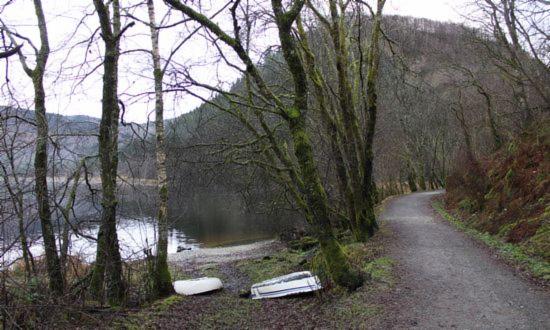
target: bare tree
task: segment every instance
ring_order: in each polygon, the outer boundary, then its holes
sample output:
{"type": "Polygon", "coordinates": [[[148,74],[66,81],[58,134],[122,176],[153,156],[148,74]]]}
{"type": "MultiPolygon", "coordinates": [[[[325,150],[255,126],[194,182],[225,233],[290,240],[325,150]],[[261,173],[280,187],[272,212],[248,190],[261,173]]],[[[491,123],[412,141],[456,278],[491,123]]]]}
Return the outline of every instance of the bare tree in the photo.
{"type": "Polygon", "coordinates": [[[21,49],[23,45],[22,44],[11,48],[5,51],[0,52],[0,59],[7,58],[11,56],[16,55],[21,49]]]}
{"type": "Polygon", "coordinates": [[[524,128],[533,123],[537,110],[549,111],[550,97],[550,91],[548,85],[550,78],[548,43],[548,31],[549,5],[546,1],[520,0],[475,0],[474,5],[481,16],[478,20],[487,34],[494,38],[482,40],[488,53],[504,76],[513,85],[513,96],[519,109],[522,113],[522,119],[524,128]]]}
{"type": "MultiPolygon", "coordinates": [[[[27,65],[27,60],[19,48],[18,52],[20,61],[26,74],[32,79],[34,90],[34,96],[35,116],[37,132],[34,166],[35,170],[35,190],[38,208],[38,214],[40,219],[45,251],[45,255],[51,290],[58,294],[62,293],[64,289],[64,282],[52,224],[52,213],[50,207],[47,178],[48,174],[48,125],[46,114],[44,80],[44,76],[50,51],[46,21],[42,4],[40,0],[34,0],[34,6],[37,19],[41,45],[38,49],[27,39],[35,51],[36,59],[36,64],[34,70],[27,65]]],[[[15,37],[14,33],[7,29],[6,25],[2,24],[11,40],[15,45],[15,37]]]]}
{"type": "Polygon", "coordinates": [[[285,142],[279,140],[265,119],[264,114],[258,107],[251,104],[254,116],[258,119],[262,132],[258,132],[242,113],[236,107],[230,107],[231,111],[261,142],[266,141],[268,149],[262,152],[268,161],[268,164],[257,160],[253,162],[270,169],[274,176],[286,183],[297,204],[304,213],[307,220],[311,225],[320,244],[322,252],[332,278],[337,284],[353,289],[360,285],[362,281],[358,275],[353,272],[343,252],[334,235],[331,223],[331,214],[325,189],[322,184],[313,152],[311,137],[308,131],[308,84],[305,66],[300,54],[301,50],[293,33],[293,26],[304,5],[303,0],[293,1],[286,10],[280,0],[273,0],[271,4],[282,50],[283,57],[291,75],[293,86],[290,105],[286,105],[275,93],[263,78],[261,73],[248,54],[241,40],[239,20],[235,14],[240,2],[236,1],[231,8],[234,36],[229,35],[210,19],[179,1],[175,0],[165,0],[169,5],[185,14],[215,36],[232,49],[245,66],[245,72],[250,78],[259,99],[265,101],[270,113],[277,115],[288,129],[295,162],[288,152],[285,142]],[[277,168],[278,161],[285,168],[281,170],[277,168]]]}
{"type": "MultiPolygon", "coordinates": [[[[26,220],[28,210],[33,206],[26,202],[25,197],[32,189],[32,183],[26,178],[31,176],[32,166],[21,167],[21,155],[30,151],[33,147],[33,143],[22,138],[25,122],[18,120],[16,114],[10,113],[12,109],[6,107],[2,111],[0,118],[0,155],[0,174],[3,180],[3,187],[8,199],[5,203],[7,205],[11,204],[11,211],[17,220],[18,234],[27,279],[36,273],[36,269],[33,257],[30,248],[30,243],[26,231],[28,224],[26,220]]],[[[5,235],[3,238],[8,239],[5,235]]]]}
{"type": "MultiPolygon", "coordinates": [[[[325,125],[332,140],[331,145],[340,144],[341,151],[333,146],[332,151],[342,193],[347,203],[349,220],[356,239],[361,242],[373,235],[377,227],[374,211],[376,192],[373,176],[373,168],[374,160],[373,147],[377,113],[377,98],[376,85],[380,54],[381,19],[385,1],[378,1],[376,13],[364,2],[358,0],[353,12],[348,9],[350,2],[328,0],[329,15],[323,15],[319,9],[323,7],[311,1],[307,3],[322,26],[326,28],[330,37],[334,61],[334,69],[337,77],[337,102],[325,102],[324,98],[331,99],[331,88],[325,77],[330,77],[330,71],[325,69],[324,75],[316,71],[313,55],[307,56],[310,78],[314,85],[321,113],[321,120],[326,121],[325,125]],[[373,23],[371,27],[370,46],[365,57],[365,38],[362,38],[363,6],[367,7],[371,12],[373,23]],[[356,46],[357,54],[354,53],[349,41],[352,31],[348,27],[351,20],[357,21],[356,46]],[[337,104],[334,109],[327,110],[327,104],[337,104]],[[359,64],[351,64],[355,59],[359,64]],[[368,70],[364,75],[364,66],[368,70]],[[360,118],[367,118],[366,123],[360,118]]],[[[305,32],[300,37],[307,42],[305,32]]],[[[312,53],[308,45],[306,53],[312,53]]]]}
{"type": "Polygon", "coordinates": [[[100,122],[99,147],[102,194],[102,203],[101,223],[98,235],[96,261],[93,269],[91,286],[94,292],[101,297],[105,294],[111,305],[118,305],[124,302],[125,288],[122,275],[122,263],[119,248],[116,226],[117,202],[118,136],[118,125],[120,112],[118,94],[118,62],[120,54],[119,44],[121,36],[130,25],[121,29],[120,4],[118,0],[106,3],[102,0],[94,0],[94,4],[100,23],[102,38],[105,46],[103,66],[104,70],[103,77],[102,117],[100,122]]]}
{"type": "Polygon", "coordinates": [[[380,59],[380,43],[382,12],[385,4],[385,0],[377,0],[377,6],[376,13],[373,18],[374,20],[371,35],[371,42],[367,57],[367,64],[368,68],[366,80],[367,98],[365,106],[365,110],[368,117],[367,126],[365,132],[365,140],[363,176],[361,196],[366,205],[362,208],[360,217],[367,233],[372,236],[374,230],[378,228],[375,217],[374,208],[376,200],[376,188],[374,184],[373,169],[374,171],[374,158],[373,149],[376,126],[378,106],[378,99],[377,84],[380,59]]]}
{"type": "Polygon", "coordinates": [[[171,294],[173,291],[172,283],[167,261],[168,219],[167,215],[168,209],[168,192],[166,162],[166,151],[164,121],[163,82],[164,71],[161,67],[159,45],[159,31],[156,24],[155,15],[155,8],[153,0],[147,0],[151,38],[155,97],[155,111],[156,157],[157,183],[158,196],[159,200],[157,216],[158,226],[158,231],[157,252],[152,276],[153,280],[153,296],[165,296],[171,294]]]}

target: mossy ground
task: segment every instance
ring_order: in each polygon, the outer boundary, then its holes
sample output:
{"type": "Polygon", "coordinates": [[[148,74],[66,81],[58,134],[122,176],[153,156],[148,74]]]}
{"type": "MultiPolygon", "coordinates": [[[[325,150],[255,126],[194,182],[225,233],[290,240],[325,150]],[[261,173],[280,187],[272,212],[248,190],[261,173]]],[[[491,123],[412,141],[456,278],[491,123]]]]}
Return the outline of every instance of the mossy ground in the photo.
{"type": "Polygon", "coordinates": [[[125,329],[164,328],[171,327],[201,329],[222,328],[226,329],[259,328],[360,328],[376,322],[384,312],[383,306],[378,304],[377,296],[384,294],[390,289],[394,282],[392,270],[395,262],[384,255],[384,241],[389,231],[383,226],[378,234],[366,243],[351,243],[342,246],[354,268],[361,270],[367,279],[362,287],[351,293],[334,285],[323,276],[324,290],[311,294],[277,299],[255,300],[239,297],[239,291],[248,289],[253,283],[296,271],[311,270],[322,275],[324,270],[316,248],[306,251],[287,249],[280,250],[265,258],[252,259],[212,266],[189,273],[174,270],[175,277],[182,278],[193,276],[219,276],[224,283],[224,289],[213,294],[189,297],[172,296],[119,320],[111,325],[115,328],[125,329]]]}

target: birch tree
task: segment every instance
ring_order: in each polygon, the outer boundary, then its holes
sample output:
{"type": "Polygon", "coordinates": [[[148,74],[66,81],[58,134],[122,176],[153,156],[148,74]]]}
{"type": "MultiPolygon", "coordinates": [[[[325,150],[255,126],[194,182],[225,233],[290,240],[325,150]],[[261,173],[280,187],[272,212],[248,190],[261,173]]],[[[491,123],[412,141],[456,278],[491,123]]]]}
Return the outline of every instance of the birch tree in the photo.
{"type": "Polygon", "coordinates": [[[155,102],[156,163],[157,177],[158,205],[157,219],[158,227],[157,253],[154,262],[153,274],[151,274],[153,285],[152,291],[153,296],[165,296],[171,294],[173,291],[172,283],[167,261],[168,231],[168,220],[167,216],[168,206],[168,192],[166,162],[166,151],[164,121],[163,82],[164,71],[161,67],[159,45],[159,32],[155,18],[155,8],[153,0],[147,0],[152,49],[153,71],[154,80],[155,102]]]}

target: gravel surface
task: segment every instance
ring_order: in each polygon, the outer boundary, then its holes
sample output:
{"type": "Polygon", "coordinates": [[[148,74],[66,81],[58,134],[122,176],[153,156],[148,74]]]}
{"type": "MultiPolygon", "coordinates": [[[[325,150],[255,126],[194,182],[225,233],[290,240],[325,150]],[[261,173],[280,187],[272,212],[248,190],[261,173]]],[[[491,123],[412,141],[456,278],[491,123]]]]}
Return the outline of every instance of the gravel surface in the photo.
{"type": "Polygon", "coordinates": [[[191,268],[212,264],[217,264],[230,262],[245,259],[259,258],[268,255],[281,248],[281,243],[274,240],[268,240],[249,244],[214,248],[205,248],[193,250],[188,250],[168,255],[169,262],[175,263],[179,266],[191,266],[191,268]]]}
{"type": "Polygon", "coordinates": [[[515,270],[501,262],[490,250],[454,228],[433,212],[431,205],[431,199],[442,192],[427,192],[408,195],[393,199],[386,207],[381,217],[387,222],[395,235],[389,248],[391,257],[398,261],[399,282],[394,289],[389,304],[385,328],[417,328],[500,329],[550,329],[550,293],[548,288],[540,287],[519,276],[515,270]]]}

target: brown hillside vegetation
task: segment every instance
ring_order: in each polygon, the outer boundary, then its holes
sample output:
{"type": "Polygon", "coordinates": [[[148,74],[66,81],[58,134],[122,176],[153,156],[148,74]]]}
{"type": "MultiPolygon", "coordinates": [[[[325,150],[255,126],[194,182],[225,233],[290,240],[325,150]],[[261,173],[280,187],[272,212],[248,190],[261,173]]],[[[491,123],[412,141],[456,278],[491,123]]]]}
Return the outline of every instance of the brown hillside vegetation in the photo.
{"type": "Polygon", "coordinates": [[[550,126],[547,119],[537,126],[502,148],[489,158],[462,168],[449,177],[447,189],[446,203],[449,208],[457,209],[470,215],[467,223],[476,229],[499,237],[510,243],[519,244],[528,254],[550,260],[550,175],[550,126]]]}

